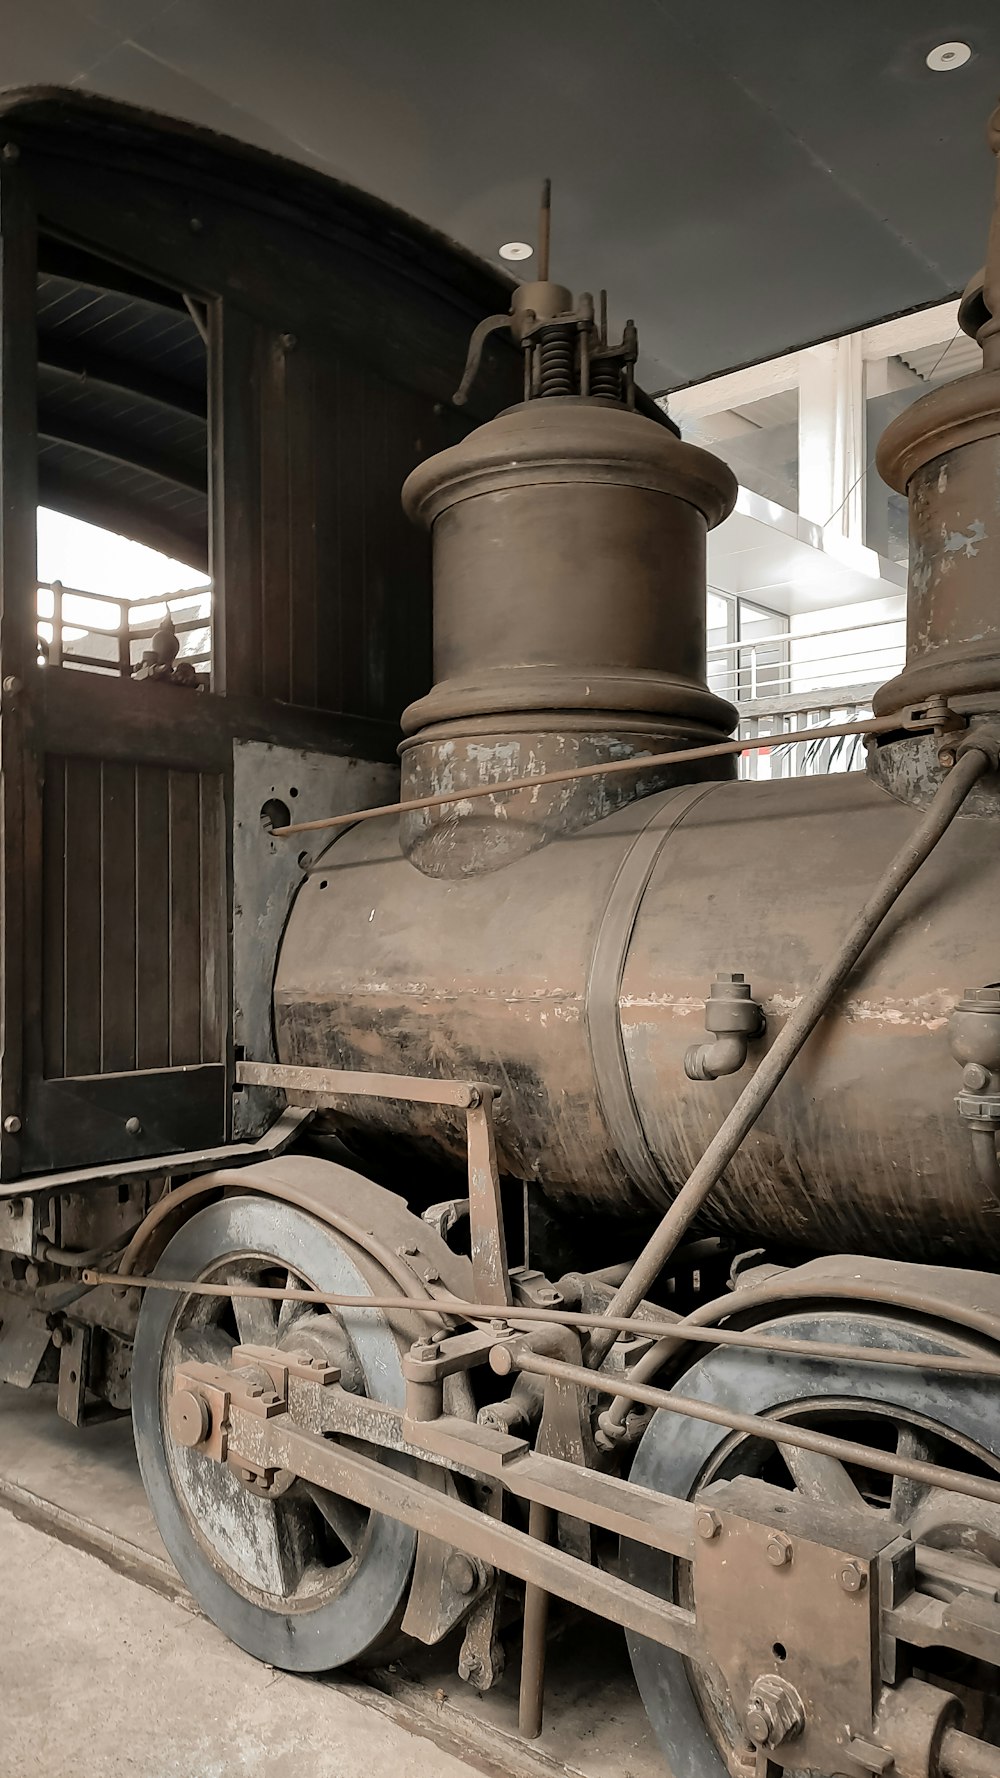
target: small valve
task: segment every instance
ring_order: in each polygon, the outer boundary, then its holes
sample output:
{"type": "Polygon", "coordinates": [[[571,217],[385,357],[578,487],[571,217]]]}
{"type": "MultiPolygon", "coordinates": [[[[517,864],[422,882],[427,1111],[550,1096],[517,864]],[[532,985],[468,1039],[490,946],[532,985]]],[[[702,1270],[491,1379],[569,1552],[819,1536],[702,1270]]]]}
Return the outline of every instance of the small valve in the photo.
{"type": "Polygon", "coordinates": [[[751,989],[742,972],[718,972],[711,986],[705,1012],[705,1025],[715,1041],[691,1046],[686,1052],[684,1065],[687,1076],[693,1080],[713,1080],[739,1071],[746,1062],[749,1042],[764,1033],[766,1022],[762,1007],[751,995],[751,989]]]}

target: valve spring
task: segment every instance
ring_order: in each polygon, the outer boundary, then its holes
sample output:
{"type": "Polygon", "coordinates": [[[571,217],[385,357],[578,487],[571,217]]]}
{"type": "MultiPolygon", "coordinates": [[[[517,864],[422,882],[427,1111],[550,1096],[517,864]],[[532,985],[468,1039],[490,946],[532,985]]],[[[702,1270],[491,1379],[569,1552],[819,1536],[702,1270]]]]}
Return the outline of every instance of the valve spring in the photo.
{"type": "Polygon", "coordinates": [[[621,401],[622,364],[609,359],[599,360],[592,363],[590,379],[590,395],[621,401]]]}
{"type": "Polygon", "coordinates": [[[539,344],[539,396],[546,397],[572,395],[578,392],[575,359],[575,329],[568,326],[552,326],[542,331],[539,344]]]}

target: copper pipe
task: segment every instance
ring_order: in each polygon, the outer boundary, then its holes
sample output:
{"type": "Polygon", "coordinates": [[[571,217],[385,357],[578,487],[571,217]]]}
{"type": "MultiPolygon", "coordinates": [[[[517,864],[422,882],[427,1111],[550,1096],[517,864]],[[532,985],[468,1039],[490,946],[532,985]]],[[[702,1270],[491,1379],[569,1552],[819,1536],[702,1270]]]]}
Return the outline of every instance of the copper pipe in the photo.
{"type": "MultiPolygon", "coordinates": [[[[332,1308],[429,1313],[472,1322],[501,1320],[514,1326],[524,1323],[562,1328],[601,1329],[680,1344],[686,1340],[817,1359],[834,1359],[981,1376],[1000,1376],[1000,1361],[983,1358],[916,1352],[763,1335],[741,1330],[699,1326],[692,1321],[634,1317],[506,1304],[478,1304],[445,1295],[424,1298],[404,1296],[350,1296],[289,1288],[176,1280],[83,1270],[82,1281],[89,1287],[108,1285],[165,1290],[192,1295],[299,1302],[332,1308]]],[[[748,1292],[727,1299],[733,1313],[743,1309],[748,1292]]],[[[810,1284],[811,1294],[833,1295],[828,1284],[810,1284]]]]}
{"type": "Polygon", "coordinates": [[[901,1476],[1000,1506],[1000,1484],[918,1459],[907,1458],[798,1425],[752,1414],[744,1414],[664,1390],[611,1378],[603,1373],[536,1354],[531,1349],[496,1346],[491,1353],[491,1365],[501,1376],[514,1369],[610,1395],[623,1395],[637,1404],[703,1421],[775,1443],[808,1450],[892,1476],[901,1476]]]}
{"type": "MultiPolygon", "coordinates": [[[[993,736],[980,740],[973,730],[962,753],[943,781],[918,824],[889,864],[830,961],[790,1015],[659,1224],[609,1304],[609,1314],[629,1314],[648,1295],[684,1233],[697,1216],[797,1056],[855,966],[869,942],[900,895],[952,823],[977,781],[993,765],[993,736]]],[[[614,1340],[606,1330],[592,1336],[585,1358],[591,1366],[600,1366],[614,1340]]]]}
{"type": "MultiPolygon", "coordinates": [[[[471,787],[458,791],[436,794],[270,829],[270,837],[288,837],[303,833],[340,827],[371,819],[464,803],[468,800],[629,771],[639,771],[769,749],[779,745],[856,734],[879,734],[899,731],[903,723],[902,713],[855,722],[805,729],[783,737],[771,735],[753,740],[736,739],[656,754],[639,755],[471,787]]],[[[918,722],[907,720],[907,731],[933,728],[933,721],[918,722]]]]}
{"type": "MultiPolygon", "coordinates": [[[[686,1320],[680,1321],[638,1358],[630,1373],[632,1382],[645,1382],[657,1374],[689,1341],[701,1342],[713,1318],[803,1301],[812,1303],[817,1299],[844,1299],[848,1304],[869,1303],[879,1308],[908,1310],[932,1319],[940,1319],[940,1307],[919,1292],[895,1285],[872,1285],[863,1280],[798,1279],[787,1277],[754,1288],[740,1289],[735,1293],[699,1305],[686,1320]]],[[[993,1318],[956,1304],[956,1322],[990,1339],[996,1339],[996,1325],[993,1318]]],[[[601,1418],[601,1431],[613,1440],[616,1428],[624,1424],[629,1403],[618,1393],[601,1418]]],[[[829,1341],[788,1342],[798,1349],[806,1345],[814,1355],[839,1359],[847,1357],[847,1349],[829,1341]]],[[[914,1368],[938,1369],[939,1354],[911,1353],[905,1355],[914,1368]]],[[[878,1363],[878,1348],[852,1347],[854,1354],[878,1363]]],[[[890,1362],[900,1364],[904,1354],[894,1352],[890,1362]]]]}

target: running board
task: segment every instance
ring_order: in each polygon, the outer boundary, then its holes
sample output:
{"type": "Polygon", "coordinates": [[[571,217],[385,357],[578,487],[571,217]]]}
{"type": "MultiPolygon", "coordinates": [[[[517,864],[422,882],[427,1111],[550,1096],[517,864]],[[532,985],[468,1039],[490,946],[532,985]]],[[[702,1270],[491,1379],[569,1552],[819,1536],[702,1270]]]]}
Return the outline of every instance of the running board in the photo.
{"type": "Polygon", "coordinates": [[[26,1176],[0,1184],[0,1198],[21,1198],[30,1193],[59,1191],[93,1184],[135,1181],[184,1173],[192,1175],[211,1171],[220,1166],[236,1167],[280,1156],[314,1115],[312,1108],[287,1108],[259,1139],[251,1143],[232,1143],[199,1150],[115,1162],[73,1170],[26,1176]]]}

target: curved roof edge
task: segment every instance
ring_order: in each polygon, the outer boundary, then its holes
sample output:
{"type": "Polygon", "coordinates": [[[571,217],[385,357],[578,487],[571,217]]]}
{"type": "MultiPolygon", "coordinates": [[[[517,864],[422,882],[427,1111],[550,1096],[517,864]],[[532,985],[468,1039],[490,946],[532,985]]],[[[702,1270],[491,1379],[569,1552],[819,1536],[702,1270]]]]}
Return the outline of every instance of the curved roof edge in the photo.
{"type": "Polygon", "coordinates": [[[507,306],[515,282],[456,242],[398,208],[334,176],[198,125],[75,88],[40,86],[0,90],[0,118],[48,137],[56,151],[72,135],[84,140],[93,158],[115,168],[122,146],[150,158],[149,175],[168,179],[172,173],[227,187],[229,198],[246,209],[266,211],[273,204],[298,211],[301,225],[319,233],[352,231],[383,247],[390,245],[409,261],[409,274],[419,271],[434,282],[444,274],[453,295],[460,295],[482,314],[507,306]]]}

